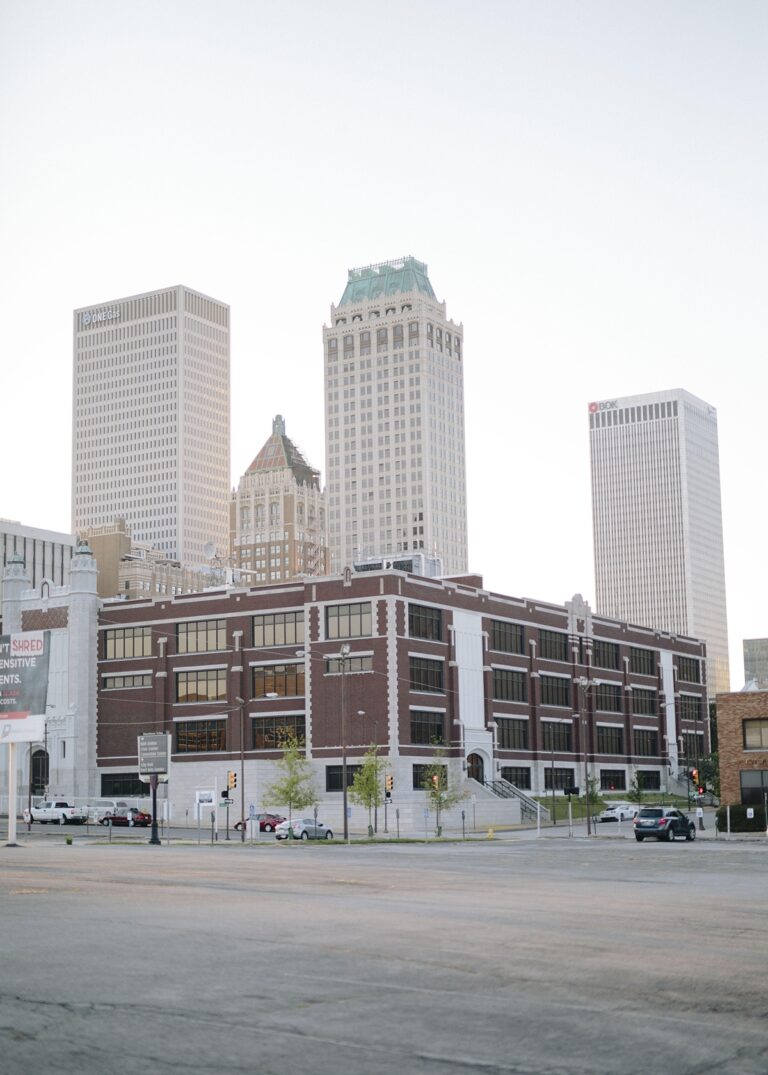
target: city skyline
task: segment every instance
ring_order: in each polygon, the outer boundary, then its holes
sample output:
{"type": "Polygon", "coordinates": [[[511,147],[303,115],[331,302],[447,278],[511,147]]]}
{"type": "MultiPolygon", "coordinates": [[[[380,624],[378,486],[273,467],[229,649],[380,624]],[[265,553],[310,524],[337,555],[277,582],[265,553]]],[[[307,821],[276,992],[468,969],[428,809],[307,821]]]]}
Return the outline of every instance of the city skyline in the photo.
{"type": "Polygon", "coordinates": [[[732,686],[738,687],[742,638],[764,637],[768,587],[760,543],[766,511],[752,471],[763,453],[762,400],[765,386],[761,286],[767,168],[753,136],[768,119],[763,58],[768,32],[761,8],[747,3],[726,11],[691,3],[644,9],[628,4],[489,4],[480,10],[442,4],[392,5],[385,20],[352,4],[336,3],[336,19],[308,3],[277,11],[235,0],[216,16],[203,4],[136,5],[127,23],[117,4],[84,2],[65,16],[56,4],[6,4],[0,17],[0,135],[15,151],[0,180],[0,304],[5,342],[4,431],[16,465],[5,467],[0,514],[29,526],[68,531],[72,310],[91,300],[155,289],[178,280],[228,303],[233,311],[231,484],[235,484],[276,412],[284,414],[297,443],[328,479],[323,447],[321,330],[346,269],[412,253],[428,262],[435,292],[465,324],[465,390],[469,563],[493,590],[561,602],[578,590],[594,603],[588,438],[582,417],[589,401],[681,386],[718,408],[732,686]],[[184,101],[176,126],[157,121],[184,101]],[[372,123],[370,102],[386,98],[387,106],[372,123]]]}

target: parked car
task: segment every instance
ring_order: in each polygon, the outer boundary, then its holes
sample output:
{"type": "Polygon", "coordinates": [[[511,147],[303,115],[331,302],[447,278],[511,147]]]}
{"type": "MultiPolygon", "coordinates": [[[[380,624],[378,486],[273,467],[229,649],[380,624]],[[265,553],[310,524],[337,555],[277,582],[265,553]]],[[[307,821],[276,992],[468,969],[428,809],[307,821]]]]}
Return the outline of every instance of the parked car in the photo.
{"type": "Polygon", "coordinates": [[[65,800],[47,800],[31,807],[30,818],[32,822],[37,821],[43,824],[51,823],[66,824],[85,824],[88,819],[87,811],[78,807],[73,807],[65,800]]]}
{"type": "Polygon", "coordinates": [[[635,837],[638,842],[642,842],[646,837],[651,837],[661,840],[671,841],[678,837],[683,837],[690,842],[696,839],[696,825],[688,816],[673,808],[657,807],[643,807],[634,819],[635,837]]]}
{"type": "Polygon", "coordinates": [[[135,826],[148,827],[152,822],[152,816],[134,807],[120,809],[106,814],[100,818],[100,824],[106,826],[135,826]]]}
{"type": "Polygon", "coordinates": [[[98,798],[91,800],[88,804],[87,808],[89,820],[93,822],[98,822],[108,813],[113,813],[119,810],[127,809],[129,805],[127,801],[111,798],[98,798]]]}
{"type": "Polygon", "coordinates": [[[290,821],[286,820],[279,824],[275,830],[277,840],[288,839],[292,829],[293,837],[304,840],[311,839],[333,839],[333,832],[322,823],[311,818],[303,818],[290,821]]]}
{"type": "Polygon", "coordinates": [[[628,803],[612,803],[600,814],[597,820],[601,822],[617,822],[632,819],[636,816],[639,810],[639,806],[628,803]]]}
{"type": "MultiPolygon", "coordinates": [[[[279,824],[286,820],[283,816],[270,813],[260,813],[255,815],[253,820],[259,822],[259,832],[273,832],[279,824]]],[[[235,830],[239,831],[242,827],[242,821],[237,821],[234,826],[235,830]]],[[[248,820],[250,819],[246,819],[246,827],[248,820]]]]}

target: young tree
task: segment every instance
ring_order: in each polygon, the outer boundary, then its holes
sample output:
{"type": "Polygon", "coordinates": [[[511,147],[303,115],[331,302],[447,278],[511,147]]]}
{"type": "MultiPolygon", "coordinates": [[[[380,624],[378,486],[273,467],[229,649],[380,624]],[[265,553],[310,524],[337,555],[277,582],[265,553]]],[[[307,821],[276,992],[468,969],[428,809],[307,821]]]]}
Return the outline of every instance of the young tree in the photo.
{"type": "Polygon", "coordinates": [[[371,745],[364,757],[363,764],[355,774],[353,781],[348,793],[350,800],[368,808],[369,820],[369,836],[372,835],[371,812],[373,808],[381,806],[383,801],[383,778],[388,766],[387,759],[378,756],[378,747],[375,743],[371,745]]]}
{"type": "Polygon", "coordinates": [[[303,745],[297,738],[288,736],[281,743],[283,751],[282,757],[276,762],[279,772],[277,779],[265,788],[265,801],[287,805],[291,822],[293,809],[300,810],[314,804],[317,800],[311,765],[304,752],[303,745]]]}
{"type": "Polygon", "coordinates": [[[448,770],[444,751],[436,749],[434,761],[424,767],[424,775],[422,786],[426,792],[429,803],[436,816],[436,833],[439,838],[442,832],[440,820],[441,814],[444,810],[449,809],[466,797],[466,792],[458,783],[452,787],[448,784],[448,770]]]}
{"type": "Polygon", "coordinates": [[[627,799],[631,802],[641,805],[643,800],[643,790],[640,784],[639,779],[636,773],[629,790],[627,793],[627,799]]]}
{"type": "Polygon", "coordinates": [[[720,787],[719,754],[715,751],[701,760],[699,766],[700,779],[703,785],[709,788],[718,799],[720,798],[720,787]]]}

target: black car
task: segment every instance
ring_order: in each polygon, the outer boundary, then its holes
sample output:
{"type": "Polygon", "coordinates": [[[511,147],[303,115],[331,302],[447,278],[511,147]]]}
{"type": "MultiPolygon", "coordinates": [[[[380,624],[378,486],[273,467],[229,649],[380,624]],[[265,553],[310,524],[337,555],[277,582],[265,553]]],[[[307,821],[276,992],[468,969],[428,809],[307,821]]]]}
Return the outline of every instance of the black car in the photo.
{"type": "Polygon", "coordinates": [[[684,814],[674,808],[656,807],[643,807],[634,819],[635,837],[638,842],[642,842],[645,837],[652,837],[660,840],[671,841],[678,837],[683,837],[690,842],[696,838],[696,828],[694,822],[684,814]]]}

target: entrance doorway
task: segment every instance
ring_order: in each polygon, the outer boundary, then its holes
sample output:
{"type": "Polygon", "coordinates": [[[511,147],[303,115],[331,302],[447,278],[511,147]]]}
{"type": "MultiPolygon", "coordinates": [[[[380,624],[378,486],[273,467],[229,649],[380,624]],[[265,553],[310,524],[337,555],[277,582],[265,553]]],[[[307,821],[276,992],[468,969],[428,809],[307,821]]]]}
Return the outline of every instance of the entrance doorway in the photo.
{"type": "Polygon", "coordinates": [[[477,781],[482,784],[484,783],[484,765],[482,757],[478,753],[473,753],[468,756],[467,761],[468,777],[477,781]]]}
{"type": "Polygon", "coordinates": [[[49,782],[49,760],[48,753],[42,749],[37,749],[32,753],[31,762],[31,794],[35,796],[44,795],[49,782]]]}

